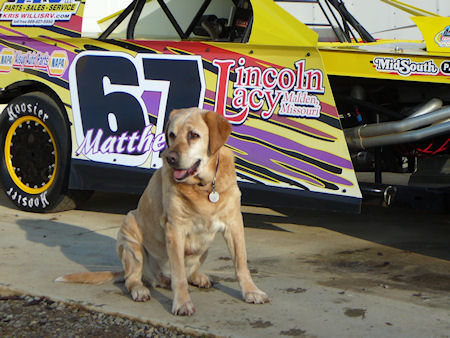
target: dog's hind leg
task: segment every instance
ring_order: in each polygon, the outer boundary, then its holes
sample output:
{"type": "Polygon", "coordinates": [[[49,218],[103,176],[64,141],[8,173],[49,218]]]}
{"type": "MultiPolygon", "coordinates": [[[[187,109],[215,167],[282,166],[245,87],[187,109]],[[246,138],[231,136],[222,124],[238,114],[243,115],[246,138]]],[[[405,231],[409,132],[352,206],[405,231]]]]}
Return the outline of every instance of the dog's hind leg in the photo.
{"type": "Polygon", "coordinates": [[[151,298],[149,289],[145,287],[142,281],[142,277],[144,258],[144,251],[142,233],[137,223],[135,215],[136,211],[130,211],[125,218],[118,234],[117,249],[118,255],[122,262],[124,270],[125,285],[134,301],[147,301],[151,298]]]}

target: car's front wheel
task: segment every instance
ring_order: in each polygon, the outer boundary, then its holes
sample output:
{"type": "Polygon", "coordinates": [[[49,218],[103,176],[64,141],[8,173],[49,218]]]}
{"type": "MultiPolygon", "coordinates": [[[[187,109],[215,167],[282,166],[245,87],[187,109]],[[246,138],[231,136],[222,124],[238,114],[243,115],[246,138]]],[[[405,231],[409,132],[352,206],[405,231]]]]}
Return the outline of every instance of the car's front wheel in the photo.
{"type": "Polygon", "coordinates": [[[17,97],[10,101],[0,117],[0,149],[1,153],[0,172],[0,178],[4,191],[11,201],[19,208],[23,210],[37,212],[55,212],[74,208],[76,204],[68,189],[68,174],[71,149],[69,127],[61,110],[53,99],[41,92],[31,92],[17,97]]]}

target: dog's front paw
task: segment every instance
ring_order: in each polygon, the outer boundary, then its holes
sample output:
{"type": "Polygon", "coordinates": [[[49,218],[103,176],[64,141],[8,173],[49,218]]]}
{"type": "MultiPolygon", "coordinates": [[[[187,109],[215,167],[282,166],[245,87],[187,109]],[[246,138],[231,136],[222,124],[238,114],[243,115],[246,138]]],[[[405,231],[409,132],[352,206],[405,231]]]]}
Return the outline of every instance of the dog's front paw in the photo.
{"type": "Polygon", "coordinates": [[[209,277],[205,274],[198,271],[195,271],[191,276],[189,282],[190,280],[190,283],[200,288],[210,288],[212,285],[212,283],[209,277]]]}
{"type": "Polygon", "coordinates": [[[149,301],[151,299],[150,290],[144,286],[142,285],[136,285],[138,286],[134,286],[131,290],[131,296],[134,301],[141,302],[149,301]]]}
{"type": "Polygon", "coordinates": [[[190,316],[194,314],[195,313],[195,309],[193,304],[191,300],[188,301],[183,303],[179,303],[174,300],[172,308],[172,314],[182,316],[190,316]]]}
{"type": "Polygon", "coordinates": [[[255,290],[246,292],[243,295],[246,302],[249,303],[260,304],[267,303],[270,301],[269,298],[266,293],[258,289],[255,290]]]}

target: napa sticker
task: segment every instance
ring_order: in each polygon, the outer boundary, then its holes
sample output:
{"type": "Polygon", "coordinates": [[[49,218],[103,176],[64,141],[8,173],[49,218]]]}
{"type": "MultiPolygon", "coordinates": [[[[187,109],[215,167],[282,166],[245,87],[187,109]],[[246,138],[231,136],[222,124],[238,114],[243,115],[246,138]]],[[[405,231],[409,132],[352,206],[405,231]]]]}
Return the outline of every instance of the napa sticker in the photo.
{"type": "Polygon", "coordinates": [[[0,11],[0,21],[11,21],[11,26],[50,26],[54,25],[56,21],[70,21],[72,16],[77,12],[80,2],[77,0],[13,0],[4,3],[0,11]]]}
{"type": "Polygon", "coordinates": [[[65,72],[69,63],[68,57],[66,51],[62,50],[58,50],[52,52],[48,66],[48,74],[53,77],[61,77],[65,72]]]}
{"type": "Polygon", "coordinates": [[[10,72],[12,68],[13,64],[14,56],[14,51],[10,49],[4,48],[0,53],[0,72],[10,72]]]}
{"type": "Polygon", "coordinates": [[[444,30],[440,31],[435,37],[435,41],[438,46],[441,47],[450,47],[450,26],[447,26],[444,30]]]}

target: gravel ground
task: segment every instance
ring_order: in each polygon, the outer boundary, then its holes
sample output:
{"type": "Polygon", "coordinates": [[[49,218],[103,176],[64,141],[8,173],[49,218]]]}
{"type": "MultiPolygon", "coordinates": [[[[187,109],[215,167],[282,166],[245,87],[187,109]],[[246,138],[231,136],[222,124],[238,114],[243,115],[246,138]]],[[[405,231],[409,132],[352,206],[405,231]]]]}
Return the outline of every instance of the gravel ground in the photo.
{"type": "Polygon", "coordinates": [[[160,327],[122,317],[84,309],[81,306],[53,301],[44,297],[9,295],[11,296],[0,296],[0,337],[197,337],[192,335],[188,335],[176,330],[160,327]]]}

